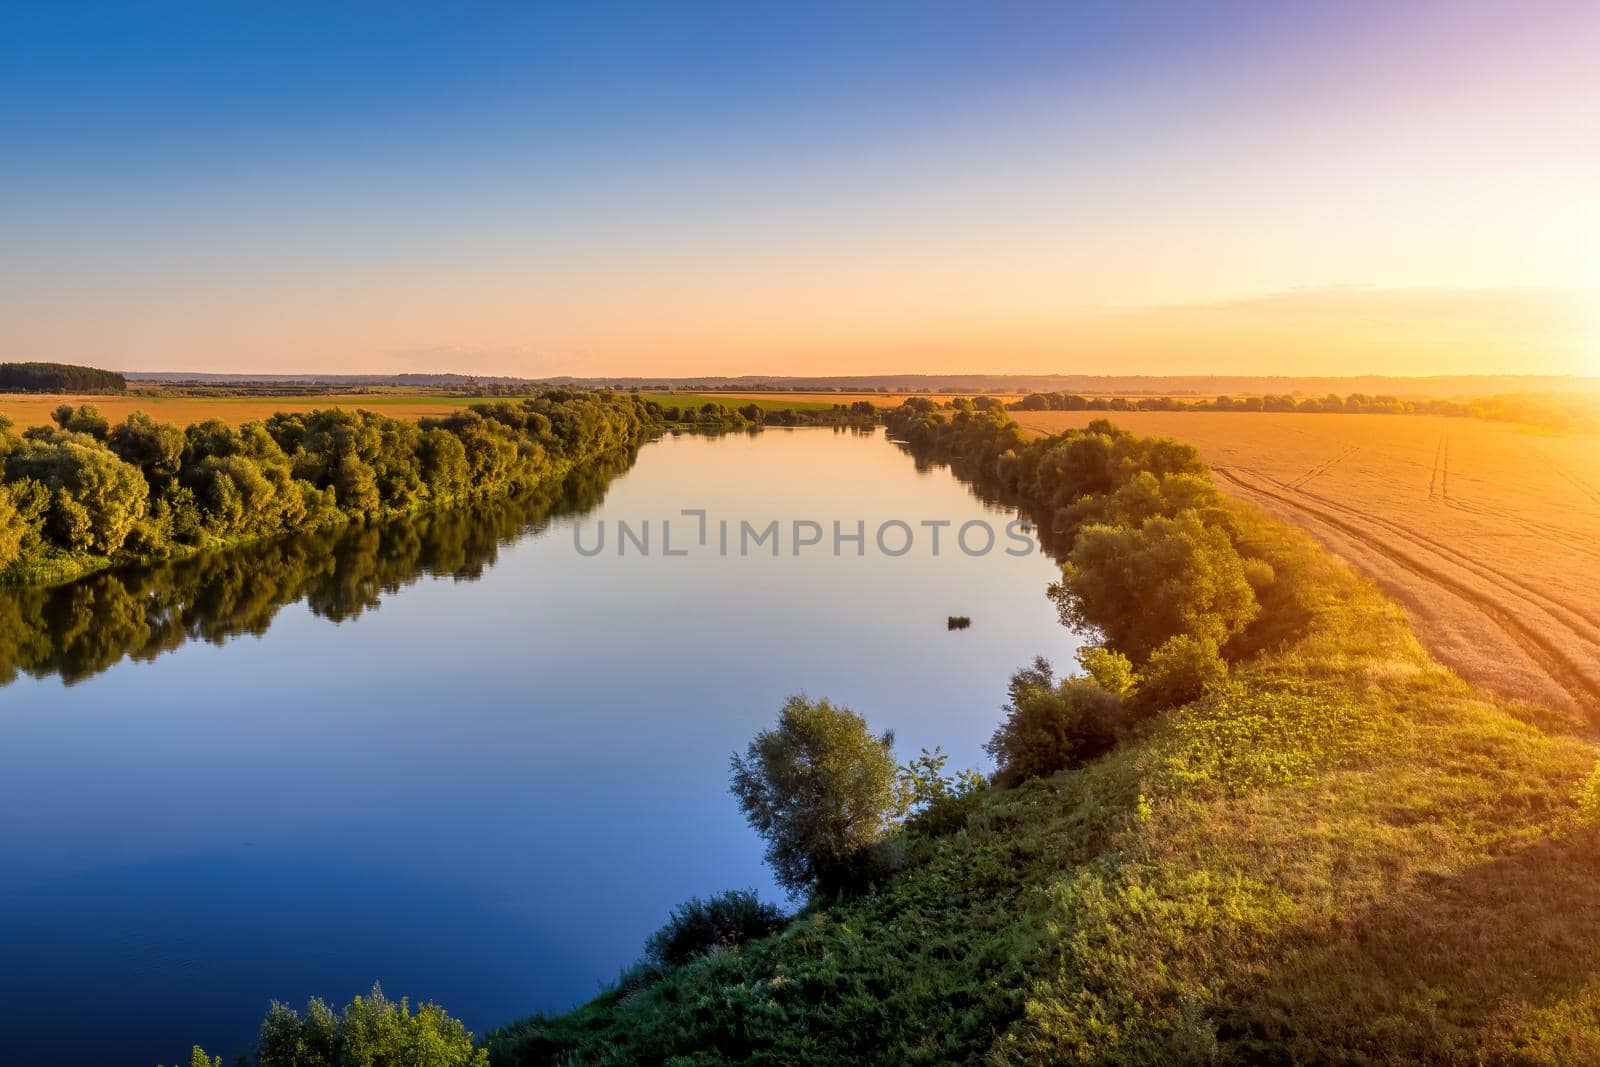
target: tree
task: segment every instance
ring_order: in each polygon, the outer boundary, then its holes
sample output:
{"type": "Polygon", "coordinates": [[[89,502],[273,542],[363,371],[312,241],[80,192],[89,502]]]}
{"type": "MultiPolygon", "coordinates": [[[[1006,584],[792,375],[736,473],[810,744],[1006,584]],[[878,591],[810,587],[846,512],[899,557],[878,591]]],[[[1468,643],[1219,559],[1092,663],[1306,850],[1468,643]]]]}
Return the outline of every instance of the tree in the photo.
{"type": "Polygon", "coordinates": [[[1240,557],[1226,531],[1206,523],[1199,512],[1187,510],[1174,517],[1154,516],[1135,527],[1092,525],[1080,530],[1059,584],[1050,587],[1064,623],[1078,629],[1098,629],[1113,647],[1142,664],[1158,646],[1177,634],[1191,634],[1220,645],[1244,629],[1259,609],[1240,557]]]}
{"type": "Polygon", "coordinates": [[[751,825],[768,841],[766,856],[779,883],[796,895],[810,889],[836,893],[859,883],[873,851],[897,825],[906,808],[892,754],[893,733],[872,735],[864,718],[849,709],[795,695],[783,706],[776,729],[763,730],[750,742],[745,756],[732,756],[732,790],[751,825]]]}
{"type": "Polygon", "coordinates": [[[148,488],[140,472],[101,446],[92,447],[67,434],[53,431],[55,438],[30,438],[6,458],[5,476],[8,483],[31,478],[50,490],[50,504],[44,515],[46,531],[63,547],[109,554],[120,548],[130,530],[146,511],[148,488]]]}
{"type": "Polygon", "coordinates": [[[110,427],[109,421],[93,405],[81,405],[75,410],[69,405],[64,404],[59,406],[53,411],[51,416],[58,426],[69,432],[86,434],[102,441],[106,440],[110,427]]]}
{"type": "Polygon", "coordinates": [[[149,483],[155,485],[177,474],[181,465],[186,441],[183,432],[176,427],[159,423],[143,412],[134,412],[127,417],[123,423],[111,429],[108,436],[109,447],[124,461],[140,468],[149,483]]]}

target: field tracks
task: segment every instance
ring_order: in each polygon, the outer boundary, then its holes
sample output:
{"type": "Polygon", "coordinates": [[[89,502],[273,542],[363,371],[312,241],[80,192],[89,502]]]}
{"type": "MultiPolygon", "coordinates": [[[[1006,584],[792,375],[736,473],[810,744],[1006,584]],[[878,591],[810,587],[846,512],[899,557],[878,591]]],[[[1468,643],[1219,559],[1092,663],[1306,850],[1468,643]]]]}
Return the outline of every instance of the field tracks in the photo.
{"type": "Polygon", "coordinates": [[[1551,469],[1570,484],[1591,501],[1600,506],[1600,491],[1588,482],[1560,466],[1552,462],[1551,469]]]}
{"type": "MultiPolygon", "coordinates": [[[[1335,539],[1346,538],[1397,568],[1456,597],[1513,642],[1526,656],[1580,707],[1593,714],[1600,710],[1600,678],[1593,676],[1594,658],[1576,660],[1565,645],[1576,643],[1600,650],[1600,619],[1589,610],[1560,602],[1485,563],[1402,525],[1299,490],[1248,468],[1218,468],[1216,473],[1246,496],[1276,502],[1329,531],[1335,539]],[[1569,640],[1551,640],[1552,632],[1569,640]]],[[[1441,442],[1438,453],[1438,491],[1443,492],[1446,444],[1441,442]]]]}
{"type": "Polygon", "coordinates": [[[1288,488],[1298,489],[1327,472],[1360,450],[1360,446],[1353,445],[1346,448],[1332,458],[1310,468],[1292,482],[1288,484],[1288,488]]]}
{"type": "Polygon", "coordinates": [[[1450,502],[1449,491],[1449,440],[1448,433],[1442,433],[1437,444],[1428,490],[1428,499],[1433,502],[1450,502]]]}

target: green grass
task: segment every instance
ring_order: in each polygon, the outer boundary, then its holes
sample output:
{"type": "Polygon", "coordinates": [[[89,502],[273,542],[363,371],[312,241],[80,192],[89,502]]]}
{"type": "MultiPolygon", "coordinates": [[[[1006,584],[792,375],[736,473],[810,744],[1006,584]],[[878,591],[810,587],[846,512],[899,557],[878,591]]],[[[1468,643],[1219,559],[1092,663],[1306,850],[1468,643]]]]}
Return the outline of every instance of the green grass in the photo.
{"type": "Polygon", "coordinates": [[[829,402],[789,400],[780,394],[767,397],[739,397],[724,395],[694,393],[642,392],[637,394],[647,401],[654,401],[664,406],[697,407],[708,402],[735,409],[754,403],[766,411],[790,409],[797,410],[831,410],[835,405],[829,402]]]}
{"type": "MultiPolygon", "coordinates": [[[[1600,839],[1588,782],[1598,754],[1587,724],[1547,709],[1478,693],[1428,657],[1397,608],[1298,533],[1241,508],[1238,519],[1316,572],[1320,600],[1306,636],[1237,670],[1227,690],[1157,718],[1140,738],[1090,766],[988,795],[959,831],[932,840],[906,839],[907,866],[878,892],[844,904],[811,907],[778,936],[683,967],[647,988],[609,993],[565,1016],[525,1020],[490,1036],[494,1063],[983,1063],[1600,1062],[1600,839]]],[[[885,721],[915,709],[875,709],[885,721]]]]}

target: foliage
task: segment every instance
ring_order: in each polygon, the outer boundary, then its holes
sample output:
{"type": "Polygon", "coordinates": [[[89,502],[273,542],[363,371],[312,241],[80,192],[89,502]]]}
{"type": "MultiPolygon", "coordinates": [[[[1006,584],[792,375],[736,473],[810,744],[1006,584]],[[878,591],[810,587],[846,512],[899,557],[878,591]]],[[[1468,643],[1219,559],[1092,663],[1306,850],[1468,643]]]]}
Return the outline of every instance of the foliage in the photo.
{"type": "Polygon", "coordinates": [[[1081,530],[1060,584],[1051,588],[1065,624],[1081,629],[1093,629],[1105,635],[1108,644],[1141,663],[1169,639],[1186,633],[1219,645],[1243,630],[1259,609],[1239,555],[1224,529],[1208,524],[1192,509],[1172,518],[1155,515],[1136,527],[1093,525],[1081,530]]]}
{"type": "Polygon", "coordinates": [[[235,429],[215,418],[179,430],[136,412],[114,428],[90,406],[58,408],[54,427],[32,428],[19,437],[0,425],[0,483],[10,487],[13,505],[42,485],[48,499],[40,506],[15,506],[0,518],[0,581],[27,582],[45,576],[56,579],[106,563],[159,558],[187,548],[309,531],[523,491],[610,452],[632,448],[664,423],[638,399],[609,393],[549,389],[535,396],[485,404],[418,424],[368,411],[331,410],[279,415],[235,429]],[[19,518],[25,531],[19,539],[4,531],[19,518]]]}
{"type": "Polygon", "coordinates": [[[977,807],[989,784],[979,771],[967,769],[946,773],[949,756],[937,746],[930,752],[927,748],[899,769],[900,787],[911,812],[905,826],[912,834],[927,838],[940,836],[957,830],[977,807]]]}
{"type": "Polygon", "coordinates": [[[762,731],[751,741],[745,755],[731,757],[732,790],[751,825],[767,840],[766,857],[779,884],[796,894],[809,890],[833,893],[859,885],[874,848],[883,842],[905,811],[905,804],[892,755],[892,734],[872,735],[864,718],[849,709],[795,695],[782,708],[776,728],[762,731]]]}
{"type": "Polygon", "coordinates": [[[105,441],[111,428],[108,421],[93,405],[81,405],[76,409],[64,404],[52,411],[52,419],[61,429],[73,433],[85,434],[101,441],[105,441]]]}
{"type": "Polygon", "coordinates": [[[1222,684],[1227,678],[1229,668],[1211,639],[1183,632],[1170,638],[1152,653],[1138,680],[1135,699],[1142,708],[1156,710],[1183,705],[1197,699],[1205,692],[1222,684]]]}
{"type": "Polygon", "coordinates": [[[1600,434],[1600,406],[1593,397],[1580,394],[1508,394],[1463,401],[1437,398],[1402,399],[1391,395],[1350,394],[1303,397],[1283,394],[1187,400],[1168,396],[1131,398],[1121,397],[1087,397],[1077,393],[1032,393],[1009,405],[1012,410],[1294,412],[1324,414],[1442,415],[1519,423],[1567,434],[1600,434]]]}
{"type": "Polygon", "coordinates": [[[736,948],[746,942],[769,936],[782,929],[788,917],[779,907],[761,902],[752,890],[732,890],[707,898],[693,898],[673,910],[667,922],[647,940],[646,960],[662,968],[676,967],[713,952],[736,948]]]}
{"type": "Polygon", "coordinates": [[[24,540],[28,532],[27,525],[12,500],[11,494],[5,486],[0,486],[0,570],[9,565],[20,555],[24,540]]]}
{"type": "Polygon", "coordinates": [[[1584,780],[1574,795],[1580,816],[1584,821],[1592,823],[1600,820],[1600,762],[1597,762],[1594,768],[1584,780]]]}
{"type": "MultiPolygon", "coordinates": [[[[591,508],[602,498],[611,481],[634,461],[632,450],[608,453],[565,476],[522,492],[390,520],[332,525],[291,537],[255,540],[222,550],[177,556],[148,566],[105,571],[69,583],[0,588],[0,686],[20,672],[74,682],[101,672],[124,659],[149,660],[188,641],[220,642],[233,634],[264,634],[283,606],[302,601],[316,615],[335,621],[355,618],[376,606],[380,597],[433,573],[470,581],[486,574],[505,544],[545,525],[551,517],[591,508]]],[[[32,507],[48,503],[48,494],[36,485],[32,507]]]]}
{"type": "Polygon", "coordinates": [[[1133,692],[1138,680],[1130,661],[1120,653],[1100,645],[1084,645],[1076,652],[1076,659],[1085,672],[1099,687],[1120,698],[1126,698],[1133,692]]]}
{"type": "Polygon", "coordinates": [[[1050,663],[1037,657],[1033,665],[1012,675],[1006,716],[984,748],[996,762],[995,784],[1012,788],[1030,778],[1045,777],[1104,755],[1115,746],[1124,713],[1123,701],[1091,679],[1073,676],[1056,682],[1050,663]]]}
{"type": "Polygon", "coordinates": [[[337,1015],[320,998],[309,1001],[304,1014],[275,1001],[262,1025],[256,1054],[259,1067],[482,1067],[488,1063],[486,1051],[474,1047],[471,1033],[436,1004],[426,1003],[413,1012],[406,999],[392,1003],[375,984],[368,998],[356,997],[337,1015]]]}

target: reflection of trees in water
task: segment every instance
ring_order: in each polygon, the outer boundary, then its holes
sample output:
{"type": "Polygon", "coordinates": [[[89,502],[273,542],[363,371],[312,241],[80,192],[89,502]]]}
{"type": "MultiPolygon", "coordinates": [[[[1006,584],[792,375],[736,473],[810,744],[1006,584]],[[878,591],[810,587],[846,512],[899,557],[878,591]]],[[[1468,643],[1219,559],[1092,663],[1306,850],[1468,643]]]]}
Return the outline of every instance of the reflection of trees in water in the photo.
{"type": "Polygon", "coordinates": [[[599,505],[611,481],[631,466],[637,450],[612,453],[585,465],[562,480],[516,496],[409,517],[248,544],[234,549],[93,575],[65,585],[46,588],[0,589],[0,685],[9,684],[20,671],[36,677],[60,676],[69,684],[102,672],[124,659],[149,660],[196,639],[219,645],[238,634],[265,634],[279,609],[303,599],[313,613],[336,622],[353,619],[388,595],[426,575],[449,575],[457,580],[476,581],[497,561],[499,546],[542,531],[554,517],[585,512],[599,505]]]}
{"type": "Polygon", "coordinates": [[[1055,529],[1054,519],[1045,510],[959,455],[938,455],[933,449],[921,447],[902,439],[891,438],[891,442],[912,458],[915,470],[923,475],[944,467],[967,488],[971,496],[987,508],[1013,511],[1033,525],[1035,538],[1046,553],[1058,562],[1064,562],[1070,548],[1069,540],[1055,529]]]}

